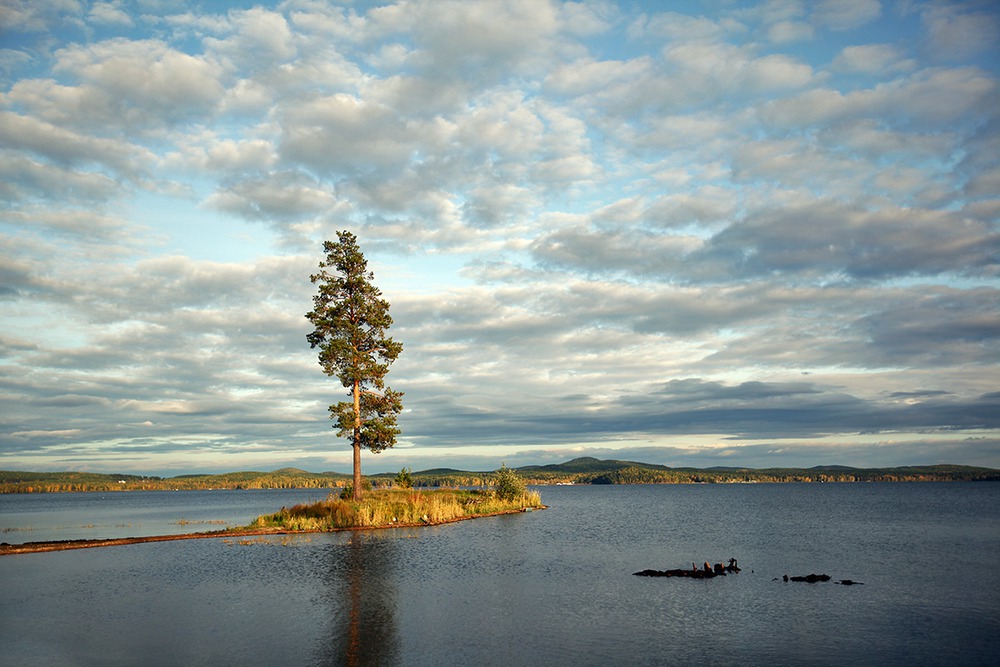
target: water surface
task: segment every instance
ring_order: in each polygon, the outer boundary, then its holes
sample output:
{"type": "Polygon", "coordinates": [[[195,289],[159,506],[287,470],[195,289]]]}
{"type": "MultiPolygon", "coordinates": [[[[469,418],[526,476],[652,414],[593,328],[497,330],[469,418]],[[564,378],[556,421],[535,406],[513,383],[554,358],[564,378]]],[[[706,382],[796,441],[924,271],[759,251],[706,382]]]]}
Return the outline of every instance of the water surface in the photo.
{"type": "Polygon", "coordinates": [[[322,500],[331,493],[331,489],[275,489],[271,490],[223,490],[8,494],[0,495],[0,541],[16,544],[43,541],[116,538],[205,532],[247,525],[259,515],[274,512],[285,506],[322,500]]]}
{"type": "MultiPolygon", "coordinates": [[[[492,665],[553,664],[993,665],[1000,652],[1000,571],[991,564],[1000,543],[1000,524],[993,509],[1000,498],[1000,483],[934,484],[796,484],[570,487],[541,487],[548,510],[421,529],[399,529],[249,540],[195,540],[0,558],[4,603],[0,618],[0,647],[11,664],[39,665],[194,664],[275,664],[492,665]],[[635,577],[631,573],[648,568],[665,569],[737,557],[744,572],[711,580],[635,577]],[[862,587],[782,582],[780,576],[814,572],[865,582],[862,587]]],[[[177,510],[184,510],[185,492],[176,492],[177,510]]]]}

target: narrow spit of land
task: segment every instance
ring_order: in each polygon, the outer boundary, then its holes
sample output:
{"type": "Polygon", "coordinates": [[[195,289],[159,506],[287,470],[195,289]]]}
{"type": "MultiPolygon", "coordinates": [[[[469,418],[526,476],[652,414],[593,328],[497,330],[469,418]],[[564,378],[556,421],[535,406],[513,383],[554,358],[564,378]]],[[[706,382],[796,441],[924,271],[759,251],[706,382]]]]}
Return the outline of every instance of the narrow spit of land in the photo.
{"type": "Polygon", "coordinates": [[[36,542],[20,544],[0,544],[0,556],[8,555],[195,539],[259,537],[388,528],[411,528],[446,524],[471,519],[519,513],[545,508],[536,492],[527,492],[515,498],[499,498],[492,492],[445,489],[433,491],[380,490],[369,493],[365,500],[355,501],[331,497],[321,502],[284,508],[273,514],[260,516],[248,526],[221,530],[168,535],[102,539],[88,539],[36,542]]]}

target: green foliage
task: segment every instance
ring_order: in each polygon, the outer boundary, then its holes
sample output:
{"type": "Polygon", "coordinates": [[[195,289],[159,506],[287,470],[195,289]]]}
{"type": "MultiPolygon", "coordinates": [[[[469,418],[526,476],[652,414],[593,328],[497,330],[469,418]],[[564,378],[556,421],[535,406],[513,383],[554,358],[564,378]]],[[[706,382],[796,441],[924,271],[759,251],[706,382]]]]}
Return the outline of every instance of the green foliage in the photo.
{"type": "Polygon", "coordinates": [[[399,471],[394,480],[395,485],[401,488],[412,488],[413,485],[411,471],[405,467],[399,471]]]}
{"type": "Polygon", "coordinates": [[[513,470],[502,464],[500,469],[496,470],[496,477],[494,487],[494,491],[497,497],[503,500],[513,500],[524,495],[526,491],[526,487],[525,483],[519,475],[513,470]]]}
{"type": "Polygon", "coordinates": [[[384,379],[391,365],[402,351],[402,345],[386,334],[393,321],[389,313],[389,305],[373,282],[374,274],[367,269],[367,262],[358,245],[355,235],[347,231],[339,231],[337,243],[324,242],[325,260],[319,264],[320,272],[310,276],[311,282],[319,287],[313,299],[314,308],[305,315],[315,328],[306,337],[312,348],[319,348],[318,362],[327,375],[336,376],[349,392],[351,400],[330,405],[329,411],[340,436],[349,439],[355,451],[354,464],[355,491],[360,487],[360,449],[364,448],[376,453],[393,446],[399,433],[396,418],[402,410],[402,394],[385,387],[384,379]]]}

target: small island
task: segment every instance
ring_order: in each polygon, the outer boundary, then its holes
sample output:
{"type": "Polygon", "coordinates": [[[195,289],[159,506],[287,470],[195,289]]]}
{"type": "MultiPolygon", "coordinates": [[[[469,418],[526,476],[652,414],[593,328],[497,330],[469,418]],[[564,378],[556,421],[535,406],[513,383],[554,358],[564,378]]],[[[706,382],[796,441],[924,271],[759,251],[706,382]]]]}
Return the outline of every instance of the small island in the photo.
{"type": "Polygon", "coordinates": [[[261,516],[247,528],[278,529],[299,532],[319,532],[350,529],[435,525],[479,517],[521,512],[544,508],[537,492],[525,491],[515,494],[502,494],[493,490],[438,489],[394,489],[370,490],[361,501],[331,495],[328,499],[315,503],[284,508],[273,514],[261,516]]]}
{"type": "Polygon", "coordinates": [[[284,508],[273,514],[259,516],[250,527],[310,532],[366,528],[432,525],[479,517],[513,513],[543,508],[538,492],[528,490],[524,481],[514,470],[502,465],[487,488],[479,489],[448,488],[433,490],[413,488],[409,471],[404,468],[395,478],[395,487],[375,490],[367,489],[359,501],[353,489],[347,486],[339,495],[332,494],[324,501],[284,508]]]}

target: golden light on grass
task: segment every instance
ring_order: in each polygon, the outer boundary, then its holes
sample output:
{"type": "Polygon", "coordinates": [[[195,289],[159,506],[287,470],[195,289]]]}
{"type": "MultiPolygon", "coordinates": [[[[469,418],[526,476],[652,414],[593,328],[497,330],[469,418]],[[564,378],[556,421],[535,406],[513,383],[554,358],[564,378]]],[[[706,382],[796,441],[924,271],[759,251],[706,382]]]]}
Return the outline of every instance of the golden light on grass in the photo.
{"type": "Polygon", "coordinates": [[[438,489],[434,490],[406,489],[381,489],[369,491],[361,502],[332,495],[321,502],[284,508],[273,514],[260,516],[251,526],[261,528],[276,528],[298,531],[320,531],[350,528],[372,528],[436,524],[474,517],[514,512],[543,507],[538,492],[527,491],[515,497],[504,498],[489,490],[438,489]]]}

